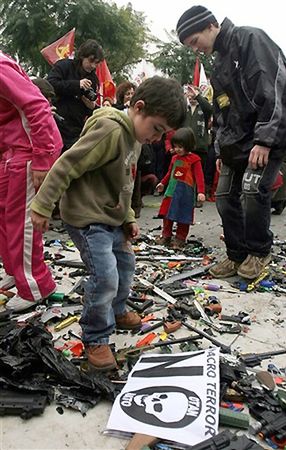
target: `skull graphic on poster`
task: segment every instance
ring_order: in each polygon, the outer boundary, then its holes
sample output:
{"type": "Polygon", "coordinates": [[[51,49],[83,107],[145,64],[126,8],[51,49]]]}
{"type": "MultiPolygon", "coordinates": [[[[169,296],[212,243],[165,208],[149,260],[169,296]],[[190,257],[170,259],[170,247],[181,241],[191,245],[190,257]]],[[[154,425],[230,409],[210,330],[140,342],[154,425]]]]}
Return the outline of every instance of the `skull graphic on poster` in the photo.
{"type": "Polygon", "coordinates": [[[202,406],[201,400],[196,393],[183,388],[171,386],[156,386],[142,389],[130,392],[125,392],[120,399],[120,405],[123,411],[131,417],[139,421],[150,425],[171,428],[182,428],[192,423],[200,414],[202,406]]]}

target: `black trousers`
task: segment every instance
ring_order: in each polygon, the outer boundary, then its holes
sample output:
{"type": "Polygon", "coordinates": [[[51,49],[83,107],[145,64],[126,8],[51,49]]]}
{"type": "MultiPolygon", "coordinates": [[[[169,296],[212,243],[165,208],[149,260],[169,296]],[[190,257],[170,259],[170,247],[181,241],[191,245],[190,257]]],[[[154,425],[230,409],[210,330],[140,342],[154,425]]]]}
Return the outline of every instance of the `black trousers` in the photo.
{"type": "Polygon", "coordinates": [[[271,207],[271,188],[277,176],[282,160],[283,159],[270,159],[267,166],[254,170],[248,167],[246,162],[242,162],[241,168],[233,169],[223,164],[216,193],[216,202],[218,211],[222,221],[228,257],[233,261],[242,262],[249,254],[260,257],[266,256],[270,253],[273,237],[270,227],[271,207]]]}

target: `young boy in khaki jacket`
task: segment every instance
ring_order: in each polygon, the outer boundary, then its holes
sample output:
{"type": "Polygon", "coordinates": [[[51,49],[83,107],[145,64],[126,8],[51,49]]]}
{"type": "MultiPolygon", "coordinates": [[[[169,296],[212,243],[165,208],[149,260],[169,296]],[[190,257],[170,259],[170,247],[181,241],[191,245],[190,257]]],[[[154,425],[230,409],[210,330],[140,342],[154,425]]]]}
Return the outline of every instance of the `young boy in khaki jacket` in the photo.
{"type": "Polygon", "coordinates": [[[184,122],[186,114],[186,105],[182,89],[175,80],[153,77],[142,83],[132,97],[128,114],[111,108],[103,108],[95,112],[86,123],[79,141],[69,150],[63,154],[52,168],[32,204],[32,222],[36,230],[46,231],[56,201],[61,198],[60,205],[61,216],[72,239],[79,250],[90,275],[85,287],[84,308],[80,322],[83,333],[83,338],[89,363],[92,367],[101,370],[108,370],[116,367],[116,362],[109,346],[109,337],[116,326],[122,329],[133,329],[141,326],[140,317],[135,313],[126,311],[126,303],[133,277],[135,266],[135,259],[129,239],[136,238],[140,232],[130,205],[137,162],[142,144],[149,143],[160,139],[164,133],[173,128],[177,128],[184,122]]]}

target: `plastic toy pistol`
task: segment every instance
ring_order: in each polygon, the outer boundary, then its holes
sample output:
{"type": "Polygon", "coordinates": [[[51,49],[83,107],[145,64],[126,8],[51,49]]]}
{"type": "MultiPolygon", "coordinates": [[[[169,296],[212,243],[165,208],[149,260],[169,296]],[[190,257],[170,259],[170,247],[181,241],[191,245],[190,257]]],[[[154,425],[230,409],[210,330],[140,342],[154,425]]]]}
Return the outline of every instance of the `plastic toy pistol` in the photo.
{"type": "Polygon", "coordinates": [[[286,353],[286,349],[281,349],[279,350],[262,353],[256,354],[255,353],[243,354],[239,358],[241,362],[250,367],[253,367],[260,364],[262,360],[264,360],[272,357],[273,356],[284,354],[286,353]]]}

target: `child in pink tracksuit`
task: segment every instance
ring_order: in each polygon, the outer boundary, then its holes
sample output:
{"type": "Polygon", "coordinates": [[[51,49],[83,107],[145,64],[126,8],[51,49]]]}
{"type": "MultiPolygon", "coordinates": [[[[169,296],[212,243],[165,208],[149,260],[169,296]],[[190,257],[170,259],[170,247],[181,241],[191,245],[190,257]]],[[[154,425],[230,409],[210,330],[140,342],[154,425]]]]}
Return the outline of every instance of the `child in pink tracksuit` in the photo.
{"type": "Polygon", "coordinates": [[[44,261],[43,253],[42,234],[33,230],[30,218],[30,205],[36,191],[41,184],[47,172],[60,153],[62,146],[61,137],[51,113],[50,105],[27,75],[15,61],[0,51],[0,253],[6,274],[0,281],[0,287],[6,289],[15,284],[18,292],[5,306],[9,309],[19,311],[31,306],[32,302],[37,302],[46,297],[54,291],[56,286],[49,270],[44,261]]]}

